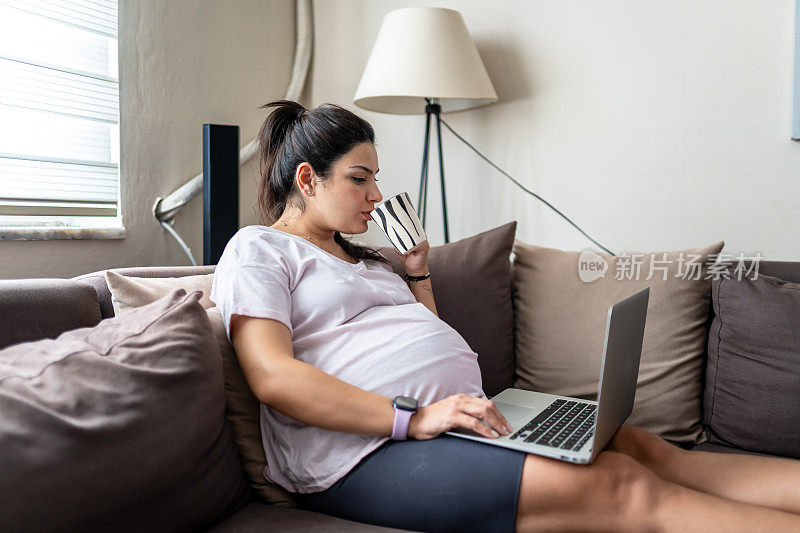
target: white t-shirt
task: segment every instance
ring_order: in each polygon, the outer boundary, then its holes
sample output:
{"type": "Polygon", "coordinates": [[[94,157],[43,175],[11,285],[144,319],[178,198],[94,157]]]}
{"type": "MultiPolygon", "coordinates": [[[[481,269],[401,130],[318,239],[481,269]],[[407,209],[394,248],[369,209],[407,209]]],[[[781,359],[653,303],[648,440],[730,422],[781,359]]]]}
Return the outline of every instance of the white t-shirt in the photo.
{"type": "MultiPolygon", "coordinates": [[[[357,387],[391,398],[401,395],[417,398],[423,407],[459,392],[485,398],[476,354],[459,334],[416,299],[404,281],[387,264],[365,259],[354,265],[336,257],[303,238],[265,226],[248,226],[239,230],[229,241],[215,270],[210,298],[220,308],[230,340],[230,319],[233,314],[274,319],[286,325],[292,333],[294,357],[357,387]]],[[[323,491],[344,476],[364,457],[390,438],[340,432],[308,425],[261,403],[261,431],[268,467],[263,471],[266,478],[293,492],[305,493],[323,491]]]]}

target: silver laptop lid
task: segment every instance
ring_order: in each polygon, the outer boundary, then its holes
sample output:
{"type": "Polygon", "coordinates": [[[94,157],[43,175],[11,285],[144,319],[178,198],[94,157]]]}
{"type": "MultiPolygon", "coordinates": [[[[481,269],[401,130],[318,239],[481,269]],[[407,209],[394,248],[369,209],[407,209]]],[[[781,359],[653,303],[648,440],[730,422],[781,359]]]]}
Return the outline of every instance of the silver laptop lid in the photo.
{"type": "Polygon", "coordinates": [[[611,306],[608,313],[601,372],[597,398],[598,406],[596,426],[592,456],[592,461],[599,454],[630,414],[634,403],[649,296],[649,287],[611,306]]]}

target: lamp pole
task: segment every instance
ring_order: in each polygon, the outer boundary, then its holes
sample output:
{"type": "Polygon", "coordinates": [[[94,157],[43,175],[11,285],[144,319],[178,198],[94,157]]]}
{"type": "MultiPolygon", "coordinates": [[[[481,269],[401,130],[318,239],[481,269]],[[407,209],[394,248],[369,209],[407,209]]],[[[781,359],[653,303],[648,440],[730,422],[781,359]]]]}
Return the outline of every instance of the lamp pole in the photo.
{"type": "Polygon", "coordinates": [[[427,185],[430,143],[430,127],[432,118],[435,119],[436,130],[438,145],[439,165],[442,201],[444,229],[444,242],[449,243],[449,236],[444,175],[444,169],[442,145],[441,126],[440,119],[441,107],[434,99],[426,98],[426,120],[423,153],[418,207],[418,211],[421,215],[422,224],[424,229],[426,224],[427,194],[427,185]]]}

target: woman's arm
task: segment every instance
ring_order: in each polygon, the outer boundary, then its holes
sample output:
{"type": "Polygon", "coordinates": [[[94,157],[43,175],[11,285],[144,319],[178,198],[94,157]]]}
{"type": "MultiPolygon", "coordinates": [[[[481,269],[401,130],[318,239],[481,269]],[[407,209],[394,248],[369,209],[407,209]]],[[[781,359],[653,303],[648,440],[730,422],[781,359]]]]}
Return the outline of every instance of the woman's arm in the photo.
{"type": "MultiPolygon", "coordinates": [[[[412,293],[418,302],[423,304],[437,316],[438,314],[436,307],[431,285],[431,278],[420,281],[409,281],[407,282],[412,293]]],[[[428,269],[424,273],[416,274],[408,274],[411,275],[428,275],[428,269]]]]}
{"type": "MultiPolygon", "coordinates": [[[[428,274],[427,258],[430,248],[430,243],[426,239],[419,247],[412,251],[402,255],[396,248],[394,251],[398,258],[405,268],[406,272],[409,276],[422,276],[428,274]]],[[[412,293],[418,302],[423,304],[433,313],[438,317],[438,313],[436,307],[433,295],[430,278],[422,281],[409,281],[407,282],[412,293]]]]}
{"type": "Polygon", "coordinates": [[[231,336],[240,365],[251,389],[260,401],[293,418],[310,425],[350,433],[377,436],[391,436],[394,420],[393,399],[354,386],[336,378],[313,366],[294,358],[291,333],[285,325],[275,320],[233,315],[231,321],[231,336]]]}

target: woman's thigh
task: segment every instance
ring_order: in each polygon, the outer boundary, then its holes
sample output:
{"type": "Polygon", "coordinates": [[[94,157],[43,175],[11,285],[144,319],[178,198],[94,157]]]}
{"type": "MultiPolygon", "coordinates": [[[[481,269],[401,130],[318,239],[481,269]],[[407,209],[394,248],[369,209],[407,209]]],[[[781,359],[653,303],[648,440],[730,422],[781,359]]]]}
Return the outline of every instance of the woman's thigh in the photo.
{"type": "Polygon", "coordinates": [[[361,522],[420,531],[514,531],[519,490],[525,453],[450,436],[445,435],[429,440],[390,441],[366,457],[344,477],[321,493],[297,494],[301,507],[361,522]]]}

